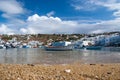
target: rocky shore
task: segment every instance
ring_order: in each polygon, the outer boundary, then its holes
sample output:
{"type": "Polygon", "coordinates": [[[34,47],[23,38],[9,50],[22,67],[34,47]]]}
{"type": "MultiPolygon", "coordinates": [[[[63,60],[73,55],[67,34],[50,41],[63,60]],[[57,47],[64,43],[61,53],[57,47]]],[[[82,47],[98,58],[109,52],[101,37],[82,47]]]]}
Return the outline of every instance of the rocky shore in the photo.
{"type": "Polygon", "coordinates": [[[68,64],[52,65],[46,65],[44,64],[45,65],[33,64],[0,64],[0,80],[120,80],[120,64],[114,63],[116,64],[68,64]]]}

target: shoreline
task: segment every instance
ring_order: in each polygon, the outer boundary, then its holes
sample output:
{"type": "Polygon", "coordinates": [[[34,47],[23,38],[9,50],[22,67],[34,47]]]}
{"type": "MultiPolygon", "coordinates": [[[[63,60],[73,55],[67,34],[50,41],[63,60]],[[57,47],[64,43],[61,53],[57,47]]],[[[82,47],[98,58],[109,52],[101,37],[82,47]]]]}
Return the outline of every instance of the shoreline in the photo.
{"type": "Polygon", "coordinates": [[[100,64],[102,63],[98,64],[86,64],[74,63],[72,64],[56,64],[52,65],[46,64],[0,64],[0,80],[120,80],[120,63],[106,63],[100,64]]]}

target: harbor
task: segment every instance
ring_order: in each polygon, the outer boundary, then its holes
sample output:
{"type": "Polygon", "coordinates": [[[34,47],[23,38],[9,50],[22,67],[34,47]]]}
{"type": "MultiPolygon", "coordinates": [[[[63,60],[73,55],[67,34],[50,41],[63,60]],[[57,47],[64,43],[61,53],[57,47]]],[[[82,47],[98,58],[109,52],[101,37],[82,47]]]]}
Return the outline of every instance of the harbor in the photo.
{"type": "Polygon", "coordinates": [[[0,0],[0,80],[120,80],[120,0],[0,0]]]}
{"type": "Polygon", "coordinates": [[[79,37],[74,35],[76,39],[75,40],[69,39],[72,36],[66,36],[66,40],[61,40],[63,39],[58,40],[54,40],[50,39],[45,41],[34,39],[30,39],[29,34],[25,40],[19,40],[18,38],[14,37],[8,40],[3,40],[3,38],[1,38],[0,43],[0,79],[3,80],[25,80],[29,79],[36,80],[57,80],[55,79],[62,80],[67,80],[71,79],[76,80],[78,79],[83,80],[119,80],[120,78],[120,43],[120,34],[118,33],[113,33],[115,34],[105,35],[98,35],[94,36],[86,35],[81,38],[77,38],[79,37]]]}
{"type": "Polygon", "coordinates": [[[42,38],[42,34],[36,35],[14,35],[12,37],[10,36],[7,37],[8,41],[4,35],[2,37],[1,35],[0,44],[1,44],[0,49],[0,63],[19,64],[37,64],[35,63],[42,64],[67,64],[76,62],[85,63],[119,63],[120,61],[119,56],[120,58],[120,53],[119,55],[120,49],[120,45],[119,47],[120,39],[120,33],[118,32],[114,32],[116,33],[103,34],[105,35],[101,34],[93,35],[94,34],[89,35],[85,35],[80,38],[79,39],[79,35],[67,35],[64,37],[62,36],[64,35],[53,34],[55,35],[43,35],[43,37],[50,36],[54,37],[57,36],[57,37],[55,40],[51,39],[49,39],[45,41],[39,40],[41,35],[42,38]],[[62,38],[65,38],[67,40],[62,40],[62,38]],[[61,36],[61,39],[57,39],[60,38],[61,36]],[[74,36],[74,39],[73,37],[74,36]],[[26,38],[23,38],[24,37],[26,38]],[[72,40],[71,38],[72,37],[72,40]]]}

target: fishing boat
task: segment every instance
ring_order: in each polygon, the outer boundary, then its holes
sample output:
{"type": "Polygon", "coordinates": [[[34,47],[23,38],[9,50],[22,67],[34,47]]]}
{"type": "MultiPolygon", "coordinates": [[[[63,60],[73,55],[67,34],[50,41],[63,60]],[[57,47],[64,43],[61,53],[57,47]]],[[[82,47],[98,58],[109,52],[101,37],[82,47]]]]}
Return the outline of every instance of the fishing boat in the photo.
{"type": "Polygon", "coordinates": [[[53,42],[50,46],[46,46],[43,48],[47,51],[68,51],[73,50],[73,45],[72,47],[71,42],[61,41],[59,42],[53,42]]]}

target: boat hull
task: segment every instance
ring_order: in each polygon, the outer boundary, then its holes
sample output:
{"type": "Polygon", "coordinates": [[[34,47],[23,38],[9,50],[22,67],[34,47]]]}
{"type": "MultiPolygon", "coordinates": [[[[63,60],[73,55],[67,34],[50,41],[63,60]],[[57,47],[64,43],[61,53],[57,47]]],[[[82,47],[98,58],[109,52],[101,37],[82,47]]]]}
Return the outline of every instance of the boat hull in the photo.
{"type": "Polygon", "coordinates": [[[70,51],[74,49],[71,47],[65,46],[63,47],[45,47],[45,50],[48,51],[70,51]]]}

